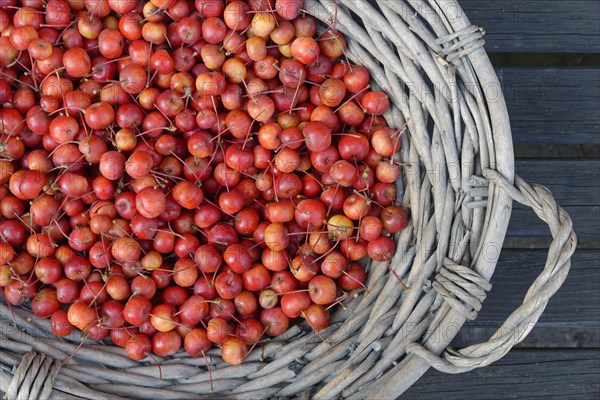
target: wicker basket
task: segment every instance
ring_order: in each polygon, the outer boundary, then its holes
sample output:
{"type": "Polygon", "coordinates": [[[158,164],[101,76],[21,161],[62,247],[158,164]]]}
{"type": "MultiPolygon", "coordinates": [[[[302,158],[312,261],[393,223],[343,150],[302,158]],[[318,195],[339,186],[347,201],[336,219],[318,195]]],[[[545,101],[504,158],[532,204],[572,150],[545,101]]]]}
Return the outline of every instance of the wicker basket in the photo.
{"type": "Polygon", "coordinates": [[[38,320],[24,310],[11,311],[0,302],[0,388],[9,399],[40,398],[201,398],[205,397],[248,398],[290,397],[313,398],[396,398],[431,367],[449,373],[464,372],[496,361],[527,335],[567,275],[576,242],[570,218],[554,201],[547,188],[527,184],[514,175],[514,162],[509,119],[498,80],[483,48],[483,29],[470,24],[456,0],[379,0],[377,5],[358,0],[324,0],[306,0],[306,11],[324,22],[321,29],[333,24],[349,38],[349,58],[369,68],[375,83],[389,94],[394,105],[386,117],[392,127],[408,123],[409,135],[403,135],[404,180],[398,183],[412,214],[410,225],[397,236],[398,250],[391,264],[409,288],[403,287],[384,264],[370,263],[368,281],[369,292],[356,298],[334,315],[332,326],[322,331],[325,343],[306,326],[298,325],[251,353],[242,366],[225,366],[215,350],[209,352],[212,375],[212,389],[204,359],[194,359],[181,352],[169,359],[161,360],[163,380],[153,362],[136,362],[126,358],[121,348],[87,341],[81,346],[77,334],[64,341],[52,337],[46,320],[38,320]],[[548,224],[554,238],[544,270],[534,282],[524,300],[488,342],[457,350],[447,347],[465,321],[476,317],[486,296],[507,229],[513,199],[530,207],[548,224]]]}

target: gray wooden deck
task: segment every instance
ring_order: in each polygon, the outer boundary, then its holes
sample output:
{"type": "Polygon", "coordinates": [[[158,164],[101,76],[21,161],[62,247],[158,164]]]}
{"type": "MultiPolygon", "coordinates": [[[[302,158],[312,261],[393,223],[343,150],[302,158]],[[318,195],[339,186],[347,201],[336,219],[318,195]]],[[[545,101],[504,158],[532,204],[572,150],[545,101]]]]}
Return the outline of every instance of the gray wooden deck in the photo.
{"type": "MultiPolygon", "coordinates": [[[[593,0],[541,0],[531,1],[509,0],[459,0],[472,23],[486,27],[486,47],[493,60],[509,60],[512,65],[498,65],[497,69],[509,108],[517,157],[516,172],[528,181],[543,184],[551,190],[557,200],[571,215],[580,244],[574,256],[570,274],[564,285],[550,302],[538,324],[522,344],[500,361],[485,368],[460,375],[446,375],[430,369],[402,398],[411,399],[464,399],[533,398],[600,399],[600,69],[596,58],[592,65],[578,66],[580,60],[588,60],[600,51],[600,2],[593,0]],[[561,60],[560,64],[550,66],[548,60],[561,60]],[[554,53],[545,57],[535,53],[554,53]],[[531,59],[544,61],[532,65],[531,59]],[[508,57],[501,53],[519,53],[508,57]]],[[[521,301],[531,283],[543,268],[549,240],[549,229],[529,210],[517,205],[514,209],[504,250],[492,281],[493,287],[477,320],[465,325],[453,343],[456,348],[486,340],[521,301]]]]}

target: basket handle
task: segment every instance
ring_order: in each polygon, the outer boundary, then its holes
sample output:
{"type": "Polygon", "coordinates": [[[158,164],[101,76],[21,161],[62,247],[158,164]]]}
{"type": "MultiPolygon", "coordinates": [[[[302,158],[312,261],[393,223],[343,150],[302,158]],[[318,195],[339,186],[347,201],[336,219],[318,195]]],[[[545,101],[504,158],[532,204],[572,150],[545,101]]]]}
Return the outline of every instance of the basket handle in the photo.
{"type": "Polygon", "coordinates": [[[432,367],[442,372],[454,374],[465,372],[488,365],[500,359],[515,345],[521,342],[532,329],[544,310],[549,300],[560,287],[566,278],[571,265],[570,258],[576,247],[577,239],[572,227],[571,219],[564,209],[558,206],[549,190],[541,185],[530,185],[516,175],[514,186],[497,172],[489,169],[484,171],[484,175],[492,185],[496,185],[503,190],[514,200],[532,208],[539,218],[549,225],[553,239],[549,249],[547,260],[544,269],[528,290],[522,304],[513,312],[487,342],[476,344],[457,350],[448,347],[441,356],[436,355],[417,342],[407,345],[407,353],[416,355],[422,358],[432,367]]]}

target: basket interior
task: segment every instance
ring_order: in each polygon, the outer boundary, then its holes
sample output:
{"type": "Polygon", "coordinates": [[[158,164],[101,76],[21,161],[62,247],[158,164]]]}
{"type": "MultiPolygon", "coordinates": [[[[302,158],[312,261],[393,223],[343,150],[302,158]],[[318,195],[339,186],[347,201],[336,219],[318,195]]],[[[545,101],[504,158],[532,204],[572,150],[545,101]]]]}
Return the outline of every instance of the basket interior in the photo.
{"type": "Polygon", "coordinates": [[[348,56],[352,62],[366,66],[370,70],[374,86],[389,94],[392,106],[385,116],[389,125],[398,128],[406,123],[409,129],[402,136],[401,161],[404,165],[402,179],[397,184],[402,201],[410,207],[410,224],[396,236],[397,251],[390,263],[396,274],[390,273],[387,263],[370,262],[368,266],[367,293],[356,293],[335,312],[330,326],[317,335],[305,324],[298,325],[254,351],[243,365],[230,367],[221,360],[216,349],[209,351],[210,375],[203,359],[192,358],[181,352],[167,359],[157,359],[162,367],[162,380],[157,379],[159,370],[151,359],[138,363],[126,358],[121,348],[85,340],[86,344],[79,348],[82,338],[76,333],[62,341],[51,336],[48,321],[35,319],[27,311],[0,305],[2,329],[0,344],[2,359],[1,380],[10,379],[9,370],[20,362],[21,354],[32,349],[59,360],[66,360],[70,354],[76,353],[61,369],[54,391],[86,398],[140,397],[193,398],[218,394],[231,398],[245,398],[301,396],[359,398],[402,392],[428,368],[422,360],[405,354],[408,343],[420,341],[437,354],[449,344],[465,320],[476,316],[476,308],[448,291],[438,276],[446,274],[466,276],[461,266],[477,272],[473,280],[484,286],[476,277],[490,278],[496,264],[510,214],[510,200],[501,193],[489,191],[486,179],[480,178],[487,168],[503,172],[511,180],[514,167],[512,144],[501,88],[484,52],[481,29],[470,26],[459,5],[453,1],[389,1],[365,2],[354,0],[326,1],[306,0],[306,12],[322,21],[319,29],[323,31],[334,26],[348,37],[348,56]],[[13,318],[24,333],[11,326],[13,318]]]}

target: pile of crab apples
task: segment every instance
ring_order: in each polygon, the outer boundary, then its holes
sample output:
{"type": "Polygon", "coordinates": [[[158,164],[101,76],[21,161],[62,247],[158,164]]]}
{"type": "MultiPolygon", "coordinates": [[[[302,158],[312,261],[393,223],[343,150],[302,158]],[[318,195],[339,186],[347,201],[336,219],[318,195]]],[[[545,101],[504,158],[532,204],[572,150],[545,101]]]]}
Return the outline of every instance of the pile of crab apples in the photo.
{"type": "Polygon", "coordinates": [[[402,131],[389,128],[381,115],[390,107],[387,95],[371,89],[369,70],[347,61],[344,37],[332,27],[318,35],[315,20],[304,12],[302,0],[225,1],[221,0],[152,0],[146,3],[133,0],[0,0],[0,290],[10,306],[28,306],[38,317],[49,318],[54,335],[68,336],[76,326],[86,338],[112,341],[137,361],[152,355],[169,356],[183,348],[193,357],[219,346],[224,361],[238,365],[258,342],[284,333],[291,323],[302,322],[317,332],[329,325],[331,309],[364,289],[366,259],[388,262],[396,251],[392,235],[407,226],[407,212],[397,200],[396,182],[401,172],[398,157],[402,131]]]}

